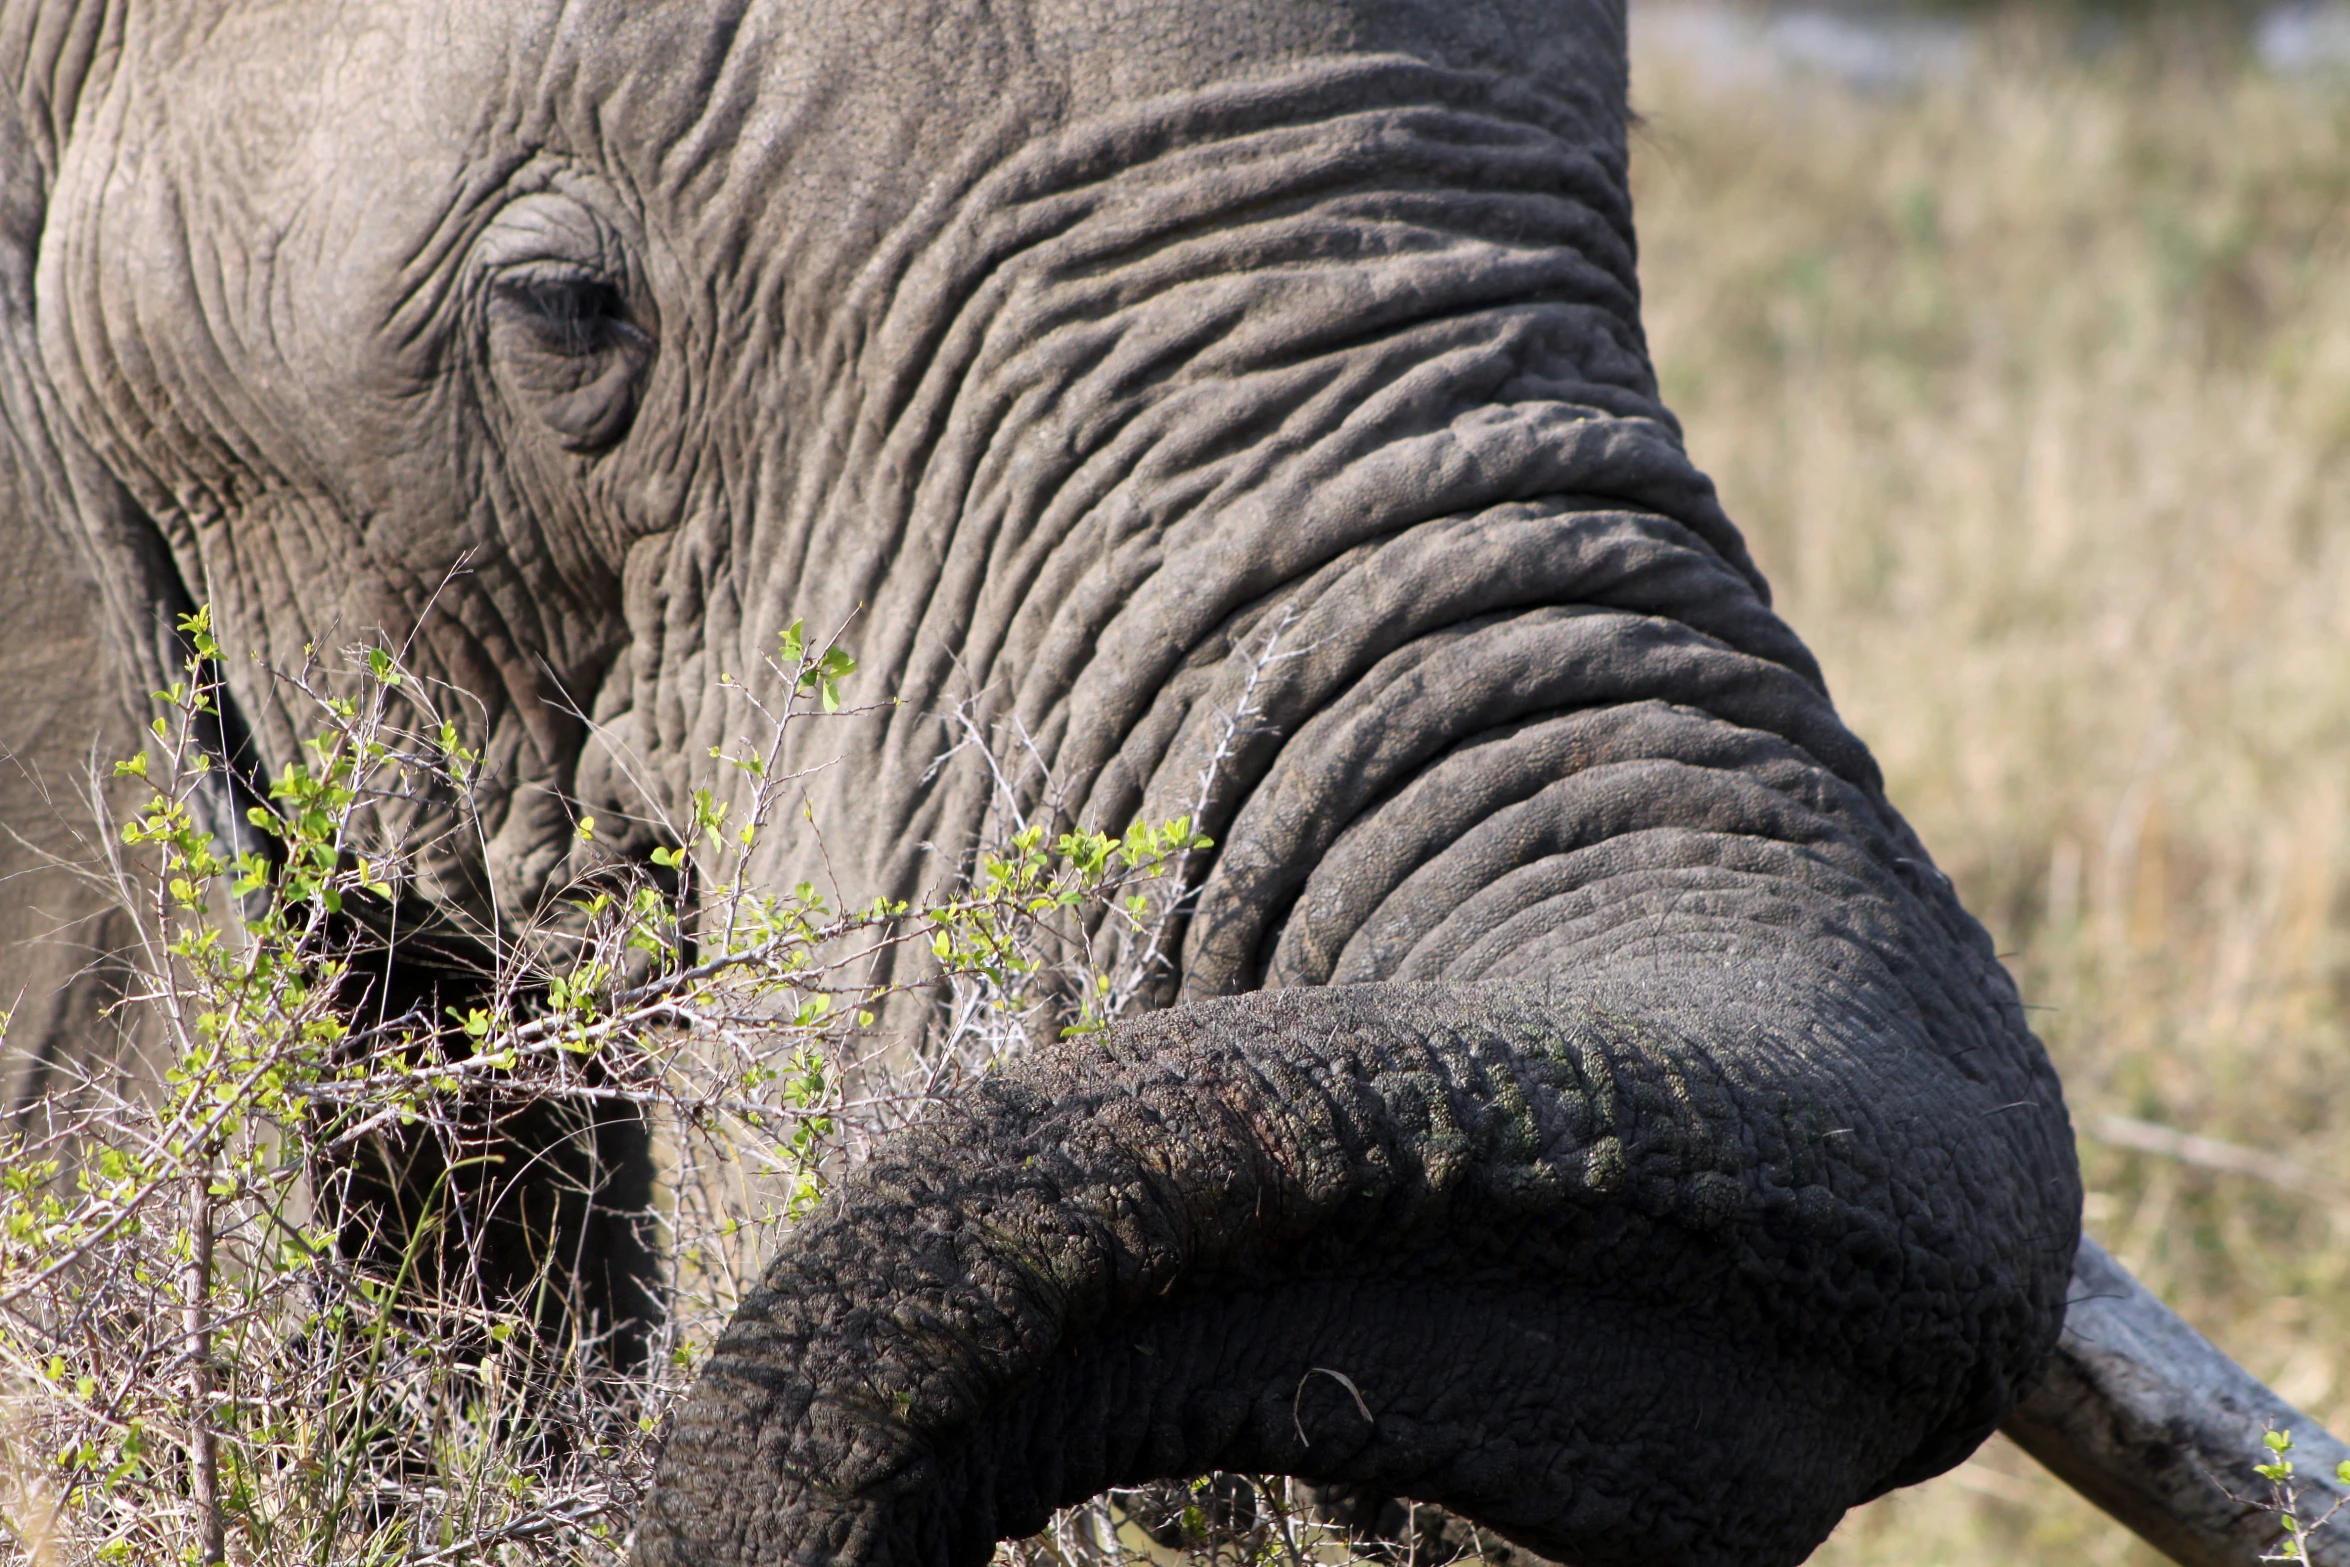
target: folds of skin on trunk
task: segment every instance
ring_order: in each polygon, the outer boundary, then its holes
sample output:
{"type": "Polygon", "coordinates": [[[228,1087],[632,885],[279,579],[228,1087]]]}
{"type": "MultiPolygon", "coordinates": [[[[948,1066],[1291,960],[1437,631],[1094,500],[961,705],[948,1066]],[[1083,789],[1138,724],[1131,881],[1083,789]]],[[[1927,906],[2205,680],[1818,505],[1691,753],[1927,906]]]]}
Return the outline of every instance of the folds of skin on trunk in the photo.
{"type": "Polygon", "coordinates": [[[1718,960],[1657,968],[1658,982],[1385,984],[1263,993],[1175,1009],[1003,1076],[880,1160],[780,1258],[723,1341],[704,1388],[682,1414],[638,1548],[647,1560],[969,1562],[1106,1484],[1217,1467],[1292,1473],[1443,1502],[1546,1554],[1581,1562],[1791,1562],[1802,1559],[1853,1501],[1948,1466],[1980,1440],[2038,1361],[2057,1308],[2039,1246],[1991,1243],[2034,1222],[2046,1154],[2003,1133],[1994,1085],[1952,1066],[1874,1075],[1861,1066],[1892,1021],[1865,987],[1751,976],[1725,1004],[1718,960]]]}
{"type": "Polygon", "coordinates": [[[2057,1346],[2078,1239],[2079,1184],[2061,1092],[1989,944],[1895,811],[1658,402],[1639,327],[1624,167],[1620,12],[1562,9],[1594,67],[1546,86],[1396,56],[1316,61],[1067,127],[965,187],[931,247],[904,240],[863,345],[919,344],[919,366],[850,411],[812,413],[810,451],[844,453],[837,487],[786,538],[849,535],[823,508],[900,518],[885,559],[839,588],[872,604],[864,655],[908,696],[877,748],[817,784],[868,810],[877,843],[951,842],[983,817],[992,784],[968,758],[938,773],[937,709],[970,677],[1103,827],[1197,811],[1223,847],[1181,940],[1170,1008],[1012,1066],[877,1153],[791,1239],[722,1339],[674,1428],[635,1547],[647,1567],[762,1562],[970,1563],[1101,1487],[1216,1468],[1281,1472],[1446,1504],[1543,1553],[1584,1564],[1797,1562],[1854,1503],[1956,1464],[2026,1397],[2057,1346]]]}
{"type": "MultiPolygon", "coordinates": [[[[995,258],[1011,358],[957,383],[1032,420],[990,442],[961,436],[950,412],[933,462],[976,453],[946,515],[929,613],[968,627],[956,655],[1008,671],[1010,710],[1105,824],[1199,809],[1223,846],[1180,948],[1180,1005],[1009,1069],[876,1158],[790,1243],[726,1334],[677,1426],[636,1548],[644,1562],[969,1562],[1103,1486],[1214,1468],[1279,1471],[1445,1503],[1547,1554],[1585,1562],[1795,1562],[1857,1501],[1956,1463],[2022,1398],[2056,1340],[2077,1232],[2078,1186],[2060,1091],[1984,938],[1896,815],[1655,398],[1637,321],[1617,91],[1550,104],[1467,74],[1387,59],[1335,65],[1107,140],[1133,165],[1111,195],[1021,190],[1061,214],[1037,256],[995,258]],[[1072,470],[1033,511],[1018,494],[1056,452],[1072,470]],[[1009,365],[1077,380],[1062,399],[1022,394],[1009,365]],[[961,559],[987,561],[964,611],[953,607],[961,559]]],[[[880,593],[875,634],[907,619],[880,593]]]]}

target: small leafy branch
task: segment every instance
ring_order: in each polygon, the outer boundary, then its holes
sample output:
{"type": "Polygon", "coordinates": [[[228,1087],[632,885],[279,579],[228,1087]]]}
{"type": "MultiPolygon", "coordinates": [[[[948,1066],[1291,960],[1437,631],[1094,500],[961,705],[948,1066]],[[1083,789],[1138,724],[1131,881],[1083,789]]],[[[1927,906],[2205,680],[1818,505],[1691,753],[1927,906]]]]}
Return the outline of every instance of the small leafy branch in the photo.
{"type": "MultiPolygon", "coordinates": [[[[2262,1439],[2271,1457],[2254,1469],[2269,1485],[2269,1496],[2254,1503],[2276,1517],[2283,1532],[2274,1549],[2259,1556],[2262,1561],[2308,1561],[2310,1538],[2330,1523],[2346,1502],[2337,1496],[2317,1518],[2307,1518],[2296,1488],[2291,1432],[2269,1429],[2262,1439]]],[[[2337,1465],[2335,1479],[2350,1488],[2350,1459],[2337,1465]]]]}
{"type": "MultiPolygon", "coordinates": [[[[484,757],[467,742],[461,698],[412,674],[393,648],[366,645],[277,676],[312,733],[222,838],[224,774],[204,742],[215,726],[221,650],[205,610],[182,622],[189,658],[159,702],[151,747],[116,767],[118,782],[148,791],[117,834],[114,887],[139,916],[145,984],[117,1014],[161,1059],[152,1081],[125,1088],[97,1074],[0,1138],[0,1525],[35,1563],[616,1563],[640,1503],[661,1421],[759,1265],[854,1151],[1038,1036],[1096,1033],[1147,999],[1188,901],[1219,771],[1259,721],[1254,700],[1290,620],[1276,618],[1185,814],[1109,832],[1004,813],[1002,829],[939,895],[851,904],[807,881],[772,890],[775,849],[822,844],[811,823],[792,823],[808,772],[787,765],[795,726],[872,711],[844,703],[854,659],[793,623],[750,684],[723,679],[752,732],[711,752],[724,786],[694,789],[640,864],[600,854],[605,826],[583,813],[573,828],[591,869],[530,921],[446,906],[435,869],[480,842],[484,757]],[[559,1279],[503,1288],[464,1266],[474,1214],[451,1193],[468,1171],[495,1164],[497,1130],[554,1111],[584,1130],[615,1114],[635,1118],[665,1151],[660,1201],[638,1217],[665,1263],[661,1336],[634,1362],[594,1323],[552,1343],[532,1299],[559,1279]],[[471,937],[484,963],[466,984],[395,1001],[375,988],[410,949],[416,909],[471,937]],[[363,1169],[423,1151],[439,1173],[396,1225],[363,1169]],[[879,983],[874,959],[894,951],[918,977],[879,983]],[[892,1034],[879,1020],[891,1010],[932,1020],[892,1034]]],[[[1005,1554],[1067,1567],[1132,1559],[1132,1530],[1199,1559],[1300,1566],[1340,1537],[1308,1519],[1293,1482],[1218,1476],[1098,1498],[1005,1554]]]]}
{"type": "MultiPolygon", "coordinates": [[[[396,1000],[379,989],[441,865],[483,837],[472,808],[486,777],[457,698],[372,645],[276,677],[313,720],[308,739],[221,841],[225,777],[204,741],[215,725],[221,651],[206,610],[181,623],[189,651],[182,677],[160,693],[151,746],[115,771],[146,794],[116,835],[115,887],[139,917],[145,981],[117,1015],[162,1061],[150,1082],[123,1087],[96,1074],[0,1137],[0,1526],[39,1563],[614,1562],[640,1502],[660,1418],[782,1231],[819,1198],[844,1156],[1015,1049],[1057,997],[1082,996],[1066,1032],[1106,1027],[1121,981],[1086,965],[1100,931],[1141,932],[1184,903],[1183,867],[1209,843],[1188,818],[1106,832],[1022,827],[978,854],[965,880],[942,896],[843,905],[808,882],[769,891],[761,857],[802,796],[786,738],[803,720],[841,720],[853,659],[795,624],[780,636],[757,689],[730,681],[756,733],[713,754],[739,787],[696,790],[645,862],[601,865],[526,922],[475,919],[481,971],[454,988],[396,1000]],[[662,1336],[636,1365],[593,1323],[549,1344],[531,1291],[497,1287],[464,1264],[472,1215],[453,1190],[496,1159],[496,1130],[550,1112],[581,1128],[633,1116],[665,1152],[661,1200],[638,1218],[666,1262],[662,1336]],[[438,1174],[395,1224],[364,1170],[396,1157],[438,1174]],[[893,1037],[877,1017],[910,1004],[949,1023],[893,1037]],[[900,948],[917,978],[875,982],[874,957],[900,948]]],[[[490,1171],[485,1184],[547,1178],[490,1171]]]]}

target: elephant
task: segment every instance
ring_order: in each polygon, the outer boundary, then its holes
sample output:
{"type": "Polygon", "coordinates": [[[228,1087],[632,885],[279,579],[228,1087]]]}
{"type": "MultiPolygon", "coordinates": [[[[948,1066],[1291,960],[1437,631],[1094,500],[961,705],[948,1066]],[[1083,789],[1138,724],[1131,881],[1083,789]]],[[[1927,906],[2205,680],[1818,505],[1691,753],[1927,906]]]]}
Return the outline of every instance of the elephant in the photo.
{"type": "MultiPolygon", "coordinates": [[[[297,754],[297,723],[257,665],[363,628],[471,699],[487,787],[479,839],[433,868],[426,895],[453,918],[544,901],[598,855],[645,856],[653,837],[576,827],[645,820],[705,785],[782,626],[854,624],[857,656],[897,705],[827,735],[807,785],[828,871],[860,898],[908,896],[1000,824],[996,781],[942,738],[950,709],[1018,728],[1054,774],[1070,824],[1194,815],[1219,846],[1170,949],[1164,1004],[1105,1033],[1043,1045],[881,1146],[788,1238],[676,1413],[633,1549],[641,1563],[970,1563],[1103,1487],[1226,1468],[1439,1504],[1562,1562],[1795,1563],[1858,1502],[1950,1469],[1998,1427],[2182,1562],[2249,1560],[2265,1520],[2241,1505],[2262,1419],[2289,1413],[2088,1242],[2063,1092],[1986,937],[1900,816],[1662,403],[1643,333],[1627,172],[1625,16],[1619,0],[828,0],[0,0],[0,519],[30,603],[80,605],[59,633],[8,637],[8,686],[48,704],[18,723],[21,904],[73,920],[27,792],[177,667],[176,615],[209,601],[226,649],[225,776],[261,777],[297,754]],[[56,711],[102,662],[104,699],[56,711]]],[[[71,1059],[103,982],[45,942],[11,952],[10,987],[39,993],[17,1060],[71,1059]]],[[[789,886],[816,851],[780,834],[755,851],[756,875],[789,886]]],[[[633,1321],[654,1309],[621,1278],[597,1298],[633,1321]]],[[[2350,1457],[2294,1416],[2303,1453],[2350,1457]]]]}

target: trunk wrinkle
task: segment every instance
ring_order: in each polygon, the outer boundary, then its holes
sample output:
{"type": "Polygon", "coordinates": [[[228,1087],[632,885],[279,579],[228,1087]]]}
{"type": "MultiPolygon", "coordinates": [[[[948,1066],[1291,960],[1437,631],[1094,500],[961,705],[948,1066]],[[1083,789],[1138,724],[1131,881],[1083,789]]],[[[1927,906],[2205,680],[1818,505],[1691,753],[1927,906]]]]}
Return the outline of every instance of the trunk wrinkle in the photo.
{"type": "Polygon", "coordinates": [[[2068,1134],[2046,1066],[2016,1058],[1982,1079],[1880,1045],[1904,1030],[1865,980],[1755,986],[1730,1030],[1669,965],[1573,985],[1363,986],[1258,995],[1172,1010],[1008,1070],[869,1165],[775,1263],[724,1339],[673,1437],[638,1548],[643,1561],[800,1561],[817,1541],[864,1535],[873,1561],[982,1562],[996,1538],[1107,1485],[1228,1464],[1376,1485],[1462,1509],[1546,1553],[1580,1561],[1796,1562],[1862,1494],[1964,1455],[2035,1375],[2060,1316],[2073,1234],[2019,1250],[2013,1236],[2049,1232],[2046,1174],[2068,1134]],[[1375,1410],[1368,1427],[1299,1382],[1316,1365],[1345,1369],[1375,1410]],[[1704,1505],[1652,1481],[1658,1473],[1708,1476],[1704,1505]],[[2028,1095],[2041,1116],[1987,1113],[2028,1095]]]}

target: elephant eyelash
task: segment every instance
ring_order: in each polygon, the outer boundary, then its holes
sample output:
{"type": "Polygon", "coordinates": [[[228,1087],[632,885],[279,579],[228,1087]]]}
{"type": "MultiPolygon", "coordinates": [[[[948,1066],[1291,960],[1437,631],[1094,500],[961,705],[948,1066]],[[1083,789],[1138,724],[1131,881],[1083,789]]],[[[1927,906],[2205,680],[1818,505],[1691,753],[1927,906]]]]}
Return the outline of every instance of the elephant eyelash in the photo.
{"type": "Polygon", "coordinates": [[[568,357],[587,357],[618,347],[649,345],[649,336],[631,320],[626,298],[618,284],[596,275],[531,269],[500,279],[494,288],[497,301],[522,320],[544,350],[568,357]]]}

